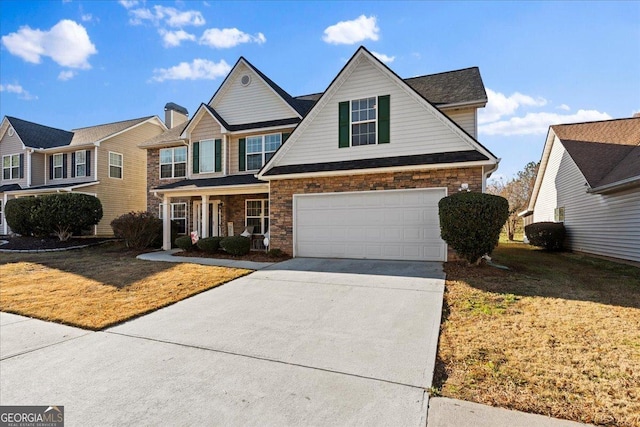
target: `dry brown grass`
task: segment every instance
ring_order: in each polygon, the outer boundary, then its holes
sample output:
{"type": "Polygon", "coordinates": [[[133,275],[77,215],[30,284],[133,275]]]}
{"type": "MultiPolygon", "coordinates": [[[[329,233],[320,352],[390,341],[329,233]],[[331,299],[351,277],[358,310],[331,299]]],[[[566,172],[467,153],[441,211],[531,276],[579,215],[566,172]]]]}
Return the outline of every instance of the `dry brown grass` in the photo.
{"type": "Polygon", "coordinates": [[[445,396],[572,420],[603,425],[640,426],[640,268],[570,253],[548,253],[520,244],[501,244],[494,254],[494,262],[511,267],[510,272],[491,268],[467,268],[459,264],[450,263],[446,266],[447,276],[442,328],[440,339],[435,384],[445,396]]]}
{"type": "Polygon", "coordinates": [[[175,264],[137,260],[134,253],[125,250],[122,245],[117,243],[91,248],[64,252],[29,254],[0,254],[0,310],[51,321],[63,323],[87,329],[98,330],[171,304],[249,273],[249,270],[188,264],[175,264]]]}

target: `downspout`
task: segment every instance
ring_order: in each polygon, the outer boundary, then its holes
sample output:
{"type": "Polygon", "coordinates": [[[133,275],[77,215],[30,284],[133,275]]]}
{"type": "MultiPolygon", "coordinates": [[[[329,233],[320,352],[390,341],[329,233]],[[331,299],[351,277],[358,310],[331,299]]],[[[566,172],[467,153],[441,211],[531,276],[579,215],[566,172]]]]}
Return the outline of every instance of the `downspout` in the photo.
{"type": "Polygon", "coordinates": [[[31,150],[27,150],[27,156],[26,169],[24,172],[27,176],[27,188],[31,188],[31,182],[32,178],[31,173],[31,156],[33,152],[32,148],[31,150]]]}
{"type": "Polygon", "coordinates": [[[494,166],[490,168],[491,169],[485,171],[485,166],[482,167],[483,169],[482,190],[482,194],[486,192],[486,182],[490,175],[498,169],[501,158],[498,158],[497,161],[494,166]]]}

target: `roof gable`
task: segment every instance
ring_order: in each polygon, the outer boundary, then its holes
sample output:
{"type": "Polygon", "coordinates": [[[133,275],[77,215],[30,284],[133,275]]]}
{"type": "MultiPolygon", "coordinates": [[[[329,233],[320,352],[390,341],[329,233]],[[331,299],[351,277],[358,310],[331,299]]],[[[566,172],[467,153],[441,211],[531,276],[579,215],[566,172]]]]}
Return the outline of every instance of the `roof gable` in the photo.
{"type": "Polygon", "coordinates": [[[73,137],[70,145],[80,145],[85,144],[98,143],[104,140],[115,136],[131,128],[156,118],[159,124],[164,127],[164,124],[155,116],[147,116],[139,118],[104,124],[72,130],[73,134],[73,137]]]}
{"type": "Polygon", "coordinates": [[[213,96],[208,105],[214,108],[229,125],[237,125],[249,123],[262,122],[302,116],[298,110],[303,103],[295,99],[242,57],[241,57],[213,96]]]}
{"type": "Polygon", "coordinates": [[[27,147],[38,149],[45,149],[66,146],[70,144],[74,133],[63,130],[42,125],[13,117],[6,116],[6,118],[20,138],[24,145],[27,147]]]}
{"type": "Polygon", "coordinates": [[[260,172],[260,176],[271,175],[268,170],[282,166],[321,163],[333,163],[366,159],[378,159],[386,157],[399,157],[406,158],[428,154],[475,150],[489,163],[497,163],[496,157],[485,148],[364,48],[360,47],[334,79],[287,141],[260,172]],[[338,148],[338,103],[346,101],[390,94],[391,110],[391,144],[381,144],[343,148],[338,148]]]}

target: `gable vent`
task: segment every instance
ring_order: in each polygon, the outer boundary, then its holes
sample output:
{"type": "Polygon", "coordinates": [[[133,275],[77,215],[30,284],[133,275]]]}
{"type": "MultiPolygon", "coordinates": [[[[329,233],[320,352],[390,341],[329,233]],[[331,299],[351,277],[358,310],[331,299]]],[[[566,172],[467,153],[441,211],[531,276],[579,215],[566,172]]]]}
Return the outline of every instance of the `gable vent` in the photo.
{"type": "Polygon", "coordinates": [[[12,137],[14,135],[14,131],[13,127],[10,126],[8,129],[8,136],[12,137]]]}
{"type": "Polygon", "coordinates": [[[246,74],[241,77],[241,82],[242,86],[248,86],[251,82],[251,76],[247,74],[246,74]]]}

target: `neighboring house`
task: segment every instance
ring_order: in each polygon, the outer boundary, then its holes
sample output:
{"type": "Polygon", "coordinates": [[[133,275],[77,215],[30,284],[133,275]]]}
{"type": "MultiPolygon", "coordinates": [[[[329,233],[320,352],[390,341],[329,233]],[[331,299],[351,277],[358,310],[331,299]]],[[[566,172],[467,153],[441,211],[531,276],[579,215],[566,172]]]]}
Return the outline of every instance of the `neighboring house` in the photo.
{"type": "Polygon", "coordinates": [[[2,163],[2,174],[0,178],[0,234],[7,234],[11,231],[4,218],[4,208],[8,199],[64,192],[77,192],[94,195],[100,199],[103,207],[103,218],[94,229],[95,235],[112,235],[110,222],[118,216],[129,211],[146,209],[146,153],[137,147],[139,143],[163,132],[167,129],[159,118],[152,116],[66,131],[7,116],[0,126],[0,156],[2,163]]]}
{"type": "Polygon", "coordinates": [[[564,222],[567,232],[567,247],[572,250],[640,262],[640,117],[623,119],[551,126],[546,141],[539,170],[527,211],[520,214],[525,217],[525,224],[545,221],[564,222]]]}
{"type": "Polygon", "coordinates": [[[498,159],[477,141],[477,109],[485,106],[487,99],[478,68],[471,68],[403,80],[361,46],[323,93],[296,97],[291,96],[243,58],[239,60],[208,103],[201,105],[191,119],[140,145],[147,150],[149,178],[149,209],[164,217],[164,248],[170,248],[169,219],[179,220],[183,234],[196,229],[201,236],[237,235],[251,225],[259,247],[264,232],[270,233],[270,246],[296,256],[429,260],[446,261],[447,249],[440,236],[437,202],[444,196],[461,190],[484,191],[486,179],[497,167],[498,159]]]}

